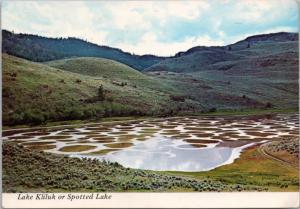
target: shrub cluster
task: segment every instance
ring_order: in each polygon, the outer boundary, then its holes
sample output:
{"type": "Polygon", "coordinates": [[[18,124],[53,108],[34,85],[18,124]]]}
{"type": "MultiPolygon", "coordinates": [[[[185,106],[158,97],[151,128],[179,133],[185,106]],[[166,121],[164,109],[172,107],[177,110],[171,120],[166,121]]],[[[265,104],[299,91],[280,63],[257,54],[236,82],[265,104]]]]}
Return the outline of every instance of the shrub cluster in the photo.
{"type": "Polygon", "coordinates": [[[69,191],[75,192],[84,191],[98,192],[103,191],[128,191],[132,190],[153,191],[169,191],[181,189],[195,191],[233,191],[254,190],[258,187],[246,187],[242,185],[227,185],[223,183],[206,179],[200,180],[164,174],[160,174],[155,172],[135,169],[125,168],[117,163],[106,162],[93,159],[70,158],[65,156],[59,156],[47,153],[29,150],[19,145],[7,141],[3,145],[3,192],[42,192],[60,191],[64,192],[69,191]]]}
{"type": "Polygon", "coordinates": [[[184,102],[185,101],[185,97],[180,95],[170,95],[170,99],[177,102],[184,102]]]}

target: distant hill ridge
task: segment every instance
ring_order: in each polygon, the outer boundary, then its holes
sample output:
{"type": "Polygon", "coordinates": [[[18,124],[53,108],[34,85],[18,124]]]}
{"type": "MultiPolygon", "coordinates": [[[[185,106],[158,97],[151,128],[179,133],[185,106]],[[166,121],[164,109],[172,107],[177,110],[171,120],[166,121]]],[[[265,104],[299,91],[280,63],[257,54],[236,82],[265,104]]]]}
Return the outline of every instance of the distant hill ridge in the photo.
{"type": "Polygon", "coordinates": [[[136,55],[125,52],[120,49],[106,46],[101,46],[76,38],[71,37],[67,38],[49,38],[36,35],[24,34],[16,34],[6,30],[2,30],[2,35],[3,39],[2,44],[2,52],[15,56],[38,62],[42,62],[75,57],[99,57],[114,60],[120,62],[140,71],[144,70],[149,71],[167,71],[184,72],[197,71],[207,67],[207,65],[223,61],[229,61],[241,59],[245,54],[240,54],[233,51],[243,50],[251,45],[262,43],[294,42],[298,41],[298,33],[291,33],[283,32],[257,35],[251,36],[243,40],[227,46],[215,46],[211,47],[199,46],[194,47],[184,52],[179,52],[172,57],[162,57],[151,55],[136,55]],[[175,59],[185,56],[191,56],[192,57],[187,57],[187,60],[182,62],[175,59]],[[186,66],[186,61],[190,62],[192,59],[198,63],[186,66]],[[197,64],[201,65],[198,70],[197,64]],[[172,63],[172,67],[167,63],[172,63]]]}
{"type": "Polygon", "coordinates": [[[100,46],[96,44],[92,43],[76,38],[71,37],[67,38],[51,38],[28,34],[16,34],[6,30],[2,30],[2,35],[3,39],[2,46],[2,52],[19,57],[27,59],[32,61],[41,62],[74,57],[98,57],[110,59],[118,61],[123,63],[138,70],[141,70],[150,66],[166,58],[152,55],[142,55],[142,56],[130,54],[119,49],[106,46],[100,46]]]}
{"type": "Polygon", "coordinates": [[[210,47],[202,46],[196,46],[191,48],[184,52],[179,52],[174,56],[177,57],[182,56],[194,53],[198,51],[201,51],[209,49],[210,50],[222,50],[226,49],[230,46],[235,46],[240,45],[251,44],[259,42],[279,42],[294,41],[298,41],[299,37],[298,38],[298,33],[280,32],[277,33],[263,34],[258,35],[250,36],[245,39],[229,45],[227,46],[214,46],[210,47]]]}
{"type": "MultiPolygon", "coordinates": [[[[175,55],[175,57],[163,60],[144,70],[147,71],[165,71],[182,73],[186,73],[210,70],[224,70],[234,69],[238,70],[243,69],[248,69],[249,66],[262,65],[267,62],[276,68],[276,64],[280,58],[281,59],[292,67],[296,66],[295,60],[298,60],[298,33],[288,33],[282,32],[280,33],[276,33],[252,36],[230,45],[222,47],[206,47],[200,46],[194,47],[184,52],[180,52],[175,55]]],[[[256,66],[251,69],[257,68],[256,66]]]]}
{"type": "Polygon", "coordinates": [[[287,41],[298,41],[298,33],[278,32],[280,33],[278,33],[264,34],[251,36],[245,39],[244,41],[256,42],[261,41],[278,41],[282,42],[287,41]]]}

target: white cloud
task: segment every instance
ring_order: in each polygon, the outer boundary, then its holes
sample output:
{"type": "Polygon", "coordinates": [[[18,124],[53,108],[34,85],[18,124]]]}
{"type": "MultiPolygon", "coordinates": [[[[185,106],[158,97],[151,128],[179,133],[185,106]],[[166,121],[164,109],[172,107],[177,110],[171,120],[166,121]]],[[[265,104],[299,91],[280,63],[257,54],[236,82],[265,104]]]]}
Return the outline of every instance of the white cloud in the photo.
{"type": "Polygon", "coordinates": [[[94,30],[94,14],[90,12],[84,2],[65,2],[62,4],[57,1],[48,1],[47,3],[35,1],[22,2],[18,1],[17,3],[9,2],[3,12],[3,28],[4,28],[18,32],[40,34],[38,35],[57,37],[67,37],[69,36],[87,39],[100,44],[105,42],[107,32],[98,32],[94,30]]]}
{"type": "MultiPolygon", "coordinates": [[[[105,4],[105,10],[111,14],[110,20],[107,21],[112,22],[111,27],[123,30],[126,29],[131,28],[146,29],[151,26],[150,25],[150,24],[146,19],[143,13],[138,10],[146,6],[140,3],[142,2],[128,1],[130,2],[120,2],[116,1],[114,2],[105,4]]],[[[147,4],[147,2],[144,3],[147,4]]]]}
{"type": "Polygon", "coordinates": [[[182,1],[166,2],[162,2],[159,4],[155,4],[151,7],[154,9],[148,11],[150,14],[158,17],[161,19],[176,17],[183,18],[188,20],[192,20],[197,18],[201,16],[202,12],[207,11],[210,7],[210,3],[209,5],[208,1],[201,0],[199,1],[182,1]]]}
{"type": "Polygon", "coordinates": [[[53,37],[78,37],[102,45],[108,45],[139,54],[146,54],[171,55],[179,51],[183,51],[198,45],[220,45],[233,43],[253,34],[266,33],[282,31],[295,31],[288,19],[292,15],[296,16],[293,9],[296,5],[294,0],[228,0],[166,1],[55,1],[7,1],[4,4],[2,20],[3,28],[17,32],[36,34],[53,37]],[[241,26],[234,24],[240,22],[241,26]],[[246,30],[248,25],[251,30],[246,30]],[[224,12],[215,12],[221,11],[224,7],[224,12]],[[281,23],[276,26],[277,21],[281,23]],[[190,28],[186,27],[186,23],[190,28]]]}
{"type": "Polygon", "coordinates": [[[154,33],[148,32],[150,33],[147,33],[141,38],[141,42],[138,43],[134,45],[129,45],[125,43],[121,43],[115,47],[126,48],[129,52],[133,52],[136,54],[150,54],[166,56],[174,55],[176,53],[180,51],[185,51],[193,47],[198,46],[217,46],[224,45],[224,42],[221,40],[214,40],[210,37],[207,35],[200,36],[196,37],[189,37],[180,42],[167,43],[158,41],[156,36],[154,33]]]}
{"type": "Polygon", "coordinates": [[[38,34],[43,36],[64,37],[72,36],[85,39],[103,45],[107,43],[108,33],[112,30],[120,30],[124,32],[131,30],[147,32],[155,29],[156,25],[163,25],[167,24],[169,20],[175,17],[188,20],[194,19],[200,16],[202,11],[206,10],[210,7],[207,1],[204,0],[200,1],[191,1],[185,2],[177,1],[173,2],[163,1],[128,1],[94,2],[94,10],[90,10],[89,6],[83,1],[66,1],[62,3],[57,1],[24,1],[6,2],[4,13],[3,28],[17,32],[38,34]]]}
{"type": "Polygon", "coordinates": [[[231,17],[238,20],[246,23],[250,22],[263,23],[272,21],[277,19],[284,15],[286,15],[289,13],[290,9],[297,7],[296,2],[295,0],[243,0],[237,2],[234,7],[234,12],[231,17]]]}
{"type": "Polygon", "coordinates": [[[142,30],[149,29],[152,25],[153,19],[155,23],[164,26],[171,18],[179,18],[187,20],[193,20],[201,16],[202,12],[207,11],[210,7],[208,1],[204,0],[200,0],[198,1],[124,1],[122,2],[118,1],[108,2],[104,4],[105,10],[110,12],[113,24],[113,26],[119,29],[134,28],[142,30]]]}

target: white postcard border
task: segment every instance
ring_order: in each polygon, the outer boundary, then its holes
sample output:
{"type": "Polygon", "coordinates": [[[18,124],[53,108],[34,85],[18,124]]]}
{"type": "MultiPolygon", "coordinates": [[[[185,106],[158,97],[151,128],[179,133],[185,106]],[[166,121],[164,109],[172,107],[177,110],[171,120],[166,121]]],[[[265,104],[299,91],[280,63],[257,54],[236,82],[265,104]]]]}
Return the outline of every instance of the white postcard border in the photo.
{"type": "Polygon", "coordinates": [[[213,192],[211,193],[2,193],[2,207],[5,208],[299,208],[299,192],[256,192],[224,193],[225,192],[217,193],[213,192]],[[67,198],[69,194],[72,195],[89,195],[93,194],[93,199],[83,199],[71,200],[67,198]],[[54,200],[36,200],[37,194],[47,194],[50,196],[55,195],[56,199],[54,200]],[[19,194],[24,195],[33,195],[33,200],[18,200],[19,194]],[[102,195],[111,195],[111,199],[96,199],[97,194],[99,198],[102,195]],[[58,197],[64,195],[65,199],[59,201],[58,197]]]}

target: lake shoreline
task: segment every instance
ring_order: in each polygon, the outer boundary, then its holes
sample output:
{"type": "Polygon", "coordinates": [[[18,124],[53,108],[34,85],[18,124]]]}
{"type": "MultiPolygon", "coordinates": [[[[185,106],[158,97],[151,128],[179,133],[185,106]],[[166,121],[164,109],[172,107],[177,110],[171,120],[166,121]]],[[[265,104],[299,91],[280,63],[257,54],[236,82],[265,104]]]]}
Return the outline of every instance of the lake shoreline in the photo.
{"type": "MultiPolygon", "coordinates": [[[[296,191],[300,188],[298,184],[299,172],[292,166],[287,166],[281,161],[297,160],[299,155],[296,149],[291,151],[292,147],[299,146],[299,134],[298,129],[299,123],[297,114],[275,114],[273,115],[229,116],[224,117],[212,116],[177,118],[179,117],[137,121],[131,122],[121,121],[107,122],[107,124],[85,126],[81,128],[73,129],[62,127],[53,130],[48,126],[46,130],[33,132],[30,128],[28,132],[20,132],[3,138],[3,179],[4,191],[15,192],[30,191],[34,192],[59,191],[164,191],[172,192],[201,191],[296,191]],[[94,154],[107,154],[99,151],[107,150],[127,148],[149,141],[153,150],[151,139],[160,136],[164,136],[173,141],[166,141],[168,149],[156,150],[168,154],[172,154],[169,149],[174,142],[174,148],[185,151],[190,155],[191,149],[199,153],[212,147],[220,148],[227,147],[244,147],[248,142],[252,145],[240,151],[236,159],[232,159],[225,164],[208,171],[171,171],[166,168],[160,171],[153,169],[146,170],[138,168],[125,168],[130,167],[119,162],[104,162],[100,160],[71,158],[67,156],[73,152],[93,154],[94,150],[86,150],[95,145],[99,146],[94,154]],[[262,149],[259,143],[263,139],[268,139],[268,149],[262,149]],[[42,151],[52,149],[58,153],[50,153],[42,151]],[[276,150],[280,148],[280,155],[276,155],[276,150]],[[206,147],[201,146],[206,143],[206,147]]],[[[177,163],[190,162],[195,166],[196,161],[187,158],[177,163]]],[[[149,155],[138,157],[139,160],[149,160],[149,155]]],[[[208,160],[204,151],[204,155],[195,159],[208,160]]],[[[174,152],[182,159],[182,154],[174,152]]],[[[10,132],[6,130],[6,135],[10,132]]],[[[175,162],[171,162],[172,167],[175,162]]]]}
{"type": "Polygon", "coordinates": [[[159,119],[175,118],[178,117],[180,118],[185,117],[218,116],[222,117],[231,116],[248,116],[253,115],[253,116],[257,115],[278,114],[282,113],[285,114],[289,114],[298,113],[299,110],[296,108],[282,109],[278,109],[272,108],[274,109],[258,109],[236,110],[232,110],[220,111],[208,113],[203,113],[188,115],[178,115],[162,117],[156,116],[140,116],[118,117],[112,117],[102,118],[98,120],[97,119],[89,120],[78,120],[58,121],[48,122],[44,124],[38,125],[20,125],[10,126],[2,125],[3,132],[12,130],[25,129],[34,129],[39,128],[41,129],[46,128],[61,127],[59,126],[73,127],[82,126],[88,124],[114,123],[117,122],[127,122],[132,120],[159,119]]]}
{"type": "MultiPolygon", "coordinates": [[[[241,158],[235,161],[231,164],[222,166],[213,170],[204,172],[185,172],[163,171],[152,171],[126,168],[116,163],[103,162],[84,159],[82,160],[54,154],[34,151],[25,148],[10,142],[3,142],[3,192],[54,192],[117,192],[186,192],[225,192],[258,191],[284,192],[286,191],[299,191],[298,179],[299,175],[297,169],[292,171],[289,169],[279,178],[286,178],[288,175],[292,180],[284,185],[275,183],[281,181],[274,178],[278,171],[274,165],[281,167],[280,164],[268,160],[261,156],[258,156],[263,165],[272,168],[274,173],[270,176],[267,172],[263,181],[257,179],[261,174],[252,174],[255,178],[249,180],[249,171],[243,169],[246,164],[257,164],[248,160],[248,156],[256,153],[260,146],[248,147],[241,154],[241,158]],[[23,169],[29,169],[25,162],[33,162],[29,174],[23,173],[23,169]],[[99,180],[99,169],[105,176],[99,180]],[[120,182],[116,182],[115,174],[119,176],[120,182]],[[57,167],[62,163],[64,169],[62,170],[57,167]],[[76,183],[72,186],[76,180],[81,180],[80,184],[76,183]],[[236,171],[237,165],[242,170],[236,171]],[[241,176],[245,182],[241,183],[241,176]],[[105,184],[100,184],[101,181],[105,181],[105,184]],[[114,185],[113,189],[108,186],[114,185]],[[140,181],[141,177],[145,181],[140,181]],[[138,184],[133,183],[138,180],[138,184]],[[99,165],[95,167],[95,163],[99,165]],[[78,175],[80,172],[82,176],[78,175]],[[74,177],[69,178],[70,175],[74,177]],[[240,177],[236,174],[239,173],[240,177]]],[[[257,167],[262,172],[266,172],[261,167],[257,167]]]]}
{"type": "Polygon", "coordinates": [[[29,150],[19,145],[7,141],[3,145],[3,192],[69,192],[67,191],[77,192],[122,191],[150,191],[170,192],[187,191],[204,191],[208,192],[227,191],[266,191],[268,188],[256,186],[227,185],[217,181],[212,181],[206,178],[196,179],[168,174],[161,174],[160,172],[138,169],[125,168],[117,163],[106,162],[97,160],[79,159],[47,153],[29,150]],[[31,169],[25,174],[22,169],[28,169],[28,165],[31,169]],[[59,165],[63,167],[63,171],[59,165]]]}
{"type": "Polygon", "coordinates": [[[159,171],[180,171],[197,172],[208,171],[226,164],[230,164],[239,157],[244,148],[269,141],[274,141],[286,136],[294,137],[298,136],[297,128],[298,126],[297,114],[275,114],[273,115],[229,116],[223,117],[220,116],[176,117],[119,121],[101,123],[85,124],[78,127],[62,126],[43,128],[11,130],[3,132],[3,140],[15,142],[33,150],[38,150],[51,153],[77,157],[82,158],[96,158],[118,163],[126,167],[159,171]]]}

